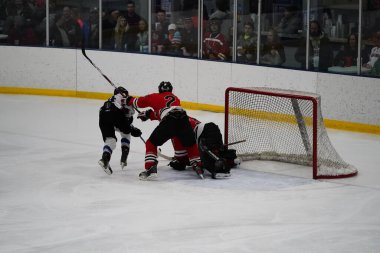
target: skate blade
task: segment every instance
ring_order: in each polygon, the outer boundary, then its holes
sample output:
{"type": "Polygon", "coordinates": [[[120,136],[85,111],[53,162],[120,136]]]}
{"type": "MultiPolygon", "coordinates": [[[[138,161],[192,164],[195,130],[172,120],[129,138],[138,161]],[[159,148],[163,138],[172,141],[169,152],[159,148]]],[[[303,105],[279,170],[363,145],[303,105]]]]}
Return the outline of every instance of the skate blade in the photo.
{"type": "Polygon", "coordinates": [[[101,161],[98,162],[98,163],[102,168],[106,174],[111,175],[113,172],[110,166],[106,167],[105,167],[103,162],[101,161]]]}
{"type": "Polygon", "coordinates": [[[204,175],[202,174],[198,174],[199,177],[203,180],[204,179],[204,175]]]}
{"type": "Polygon", "coordinates": [[[216,173],[214,176],[215,179],[221,179],[228,178],[232,175],[229,173],[216,173]]]}
{"type": "Polygon", "coordinates": [[[157,179],[158,178],[157,173],[153,173],[147,177],[143,176],[139,176],[139,179],[143,181],[153,181],[157,179]]]}
{"type": "Polygon", "coordinates": [[[121,162],[120,164],[121,166],[122,171],[127,165],[126,161],[125,163],[123,162],[121,162]]]}

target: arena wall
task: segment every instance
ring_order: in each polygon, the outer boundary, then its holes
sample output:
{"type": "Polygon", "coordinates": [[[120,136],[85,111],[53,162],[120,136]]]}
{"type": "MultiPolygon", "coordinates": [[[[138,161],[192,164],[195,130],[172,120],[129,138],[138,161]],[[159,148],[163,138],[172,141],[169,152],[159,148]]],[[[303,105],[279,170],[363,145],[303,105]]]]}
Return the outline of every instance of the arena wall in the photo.
{"type": "MultiPolygon", "coordinates": [[[[123,85],[134,95],[140,96],[157,91],[157,85],[163,80],[172,82],[176,93],[184,102],[185,107],[189,108],[222,112],[224,104],[224,92],[228,86],[243,87],[259,86],[296,90],[319,93],[322,98],[322,110],[326,125],[328,127],[380,134],[380,79],[313,72],[218,62],[182,58],[90,50],[86,50],[87,54],[100,69],[117,85],[123,85]]],[[[81,50],[31,47],[0,46],[0,93],[13,93],[68,96],[94,98],[106,98],[113,89],[101,75],[83,56],[81,50]]]]}

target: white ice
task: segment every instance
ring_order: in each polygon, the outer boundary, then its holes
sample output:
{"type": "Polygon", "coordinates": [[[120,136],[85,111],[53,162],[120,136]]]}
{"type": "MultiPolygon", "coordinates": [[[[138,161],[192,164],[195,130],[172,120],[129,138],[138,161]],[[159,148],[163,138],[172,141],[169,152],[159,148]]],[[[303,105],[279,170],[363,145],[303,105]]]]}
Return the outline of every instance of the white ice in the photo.
{"type": "MultiPolygon", "coordinates": [[[[119,142],[111,162],[115,174],[109,176],[96,164],[101,156],[103,142],[98,125],[98,110],[104,101],[70,98],[16,95],[0,95],[0,253],[36,252],[69,253],[107,252],[200,253],[280,252],[285,253],[380,253],[380,136],[329,130],[330,139],[342,158],[359,169],[358,176],[345,179],[323,180],[312,180],[311,168],[274,162],[246,162],[232,172],[232,177],[226,180],[198,179],[193,171],[176,172],[167,166],[168,161],[160,160],[158,181],[139,181],[138,174],[143,168],[145,147],[139,138],[133,138],[127,168],[122,171],[119,165],[120,151],[119,142]]],[[[223,114],[189,110],[190,115],[202,121],[213,121],[223,128],[223,114]]],[[[156,123],[135,121],[135,125],[143,130],[143,135],[146,140],[156,123]]],[[[172,150],[169,142],[162,147],[163,153],[171,155],[172,150]]]]}

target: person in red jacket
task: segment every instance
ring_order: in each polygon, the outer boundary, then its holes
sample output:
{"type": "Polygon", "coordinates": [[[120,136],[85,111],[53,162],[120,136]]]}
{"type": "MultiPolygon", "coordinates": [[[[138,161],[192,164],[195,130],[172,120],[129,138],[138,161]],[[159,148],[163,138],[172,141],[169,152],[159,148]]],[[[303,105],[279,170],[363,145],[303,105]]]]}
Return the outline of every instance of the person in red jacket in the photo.
{"type": "Polygon", "coordinates": [[[139,113],[138,118],[144,121],[149,120],[159,120],[160,123],[154,130],[146,142],[145,165],[145,170],[138,175],[141,180],[150,180],[157,177],[157,147],[162,145],[168,140],[174,137],[178,138],[183,146],[187,148],[190,165],[191,165],[196,173],[203,179],[203,169],[201,165],[198,149],[196,143],[195,136],[189,121],[186,111],[182,108],[180,99],[172,93],[173,87],[171,83],[163,81],[159,84],[158,89],[159,92],[150,94],[137,98],[133,97],[129,97],[127,103],[135,108],[144,108],[149,107],[153,108],[139,113]]]}
{"type": "Polygon", "coordinates": [[[220,31],[221,21],[219,20],[210,20],[209,23],[210,28],[210,32],[206,32],[204,37],[203,40],[203,55],[204,59],[219,60],[226,61],[229,55],[229,46],[225,36],[220,31]]]}

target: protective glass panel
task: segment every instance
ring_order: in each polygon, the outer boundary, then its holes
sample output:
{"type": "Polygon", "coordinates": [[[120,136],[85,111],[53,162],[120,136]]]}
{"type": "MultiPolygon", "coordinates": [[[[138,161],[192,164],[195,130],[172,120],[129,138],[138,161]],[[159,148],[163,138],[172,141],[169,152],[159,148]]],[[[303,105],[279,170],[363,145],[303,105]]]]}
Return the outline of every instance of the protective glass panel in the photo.
{"type": "Polygon", "coordinates": [[[380,2],[372,0],[370,1],[364,1],[363,5],[362,36],[361,40],[362,48],[362,63],[361,74],[363,75],[375,77],[380,77],[380,2]]]}
{"type": "Polygon", "coordinates": [[[148,11],[148,0],[125,1],[119,0],[120,1],[102,0],[103,19],[102,22],[102,47],[103,49],[127,52],[148,52],[148,27],[147,23],[148,11]]]}
{"type": "Polygon", "coordinates": [[[237,30],[236,61],[240,63],[252,64],[256,63],[257,55],[257,45],[258,19],[258,0],[253,1],[245,0],[239,0],[238,2],[237,15],[237,30]]]}
{"type": "Polygon", "coordinates": [[[288,67],[297,69],[306,67],[306,33],[304,21],[307,9],[306,1],[276,1],[273,3],[270,1],[263,1],[262,8],[261,30],[260,43],[260,64],[264,65],[268,65],[288,67]]]}
{"type": "Polygon", "coordinates": [[[16,0],[12,1],[0,1],[0,44],[31,46],[42,46],[45,44],[46,24],[46,5],[44,1],[29,1],[16,0]]]}
{"type": "Polygon", "coordinates": [[[151,51],[155,54],[196,58],[198,57],[198,40],[199,42],[198,33],[198,1],[179,1],[157,0],[152,2],[153,9],[152,10],[152,39],[151,51]]]}

